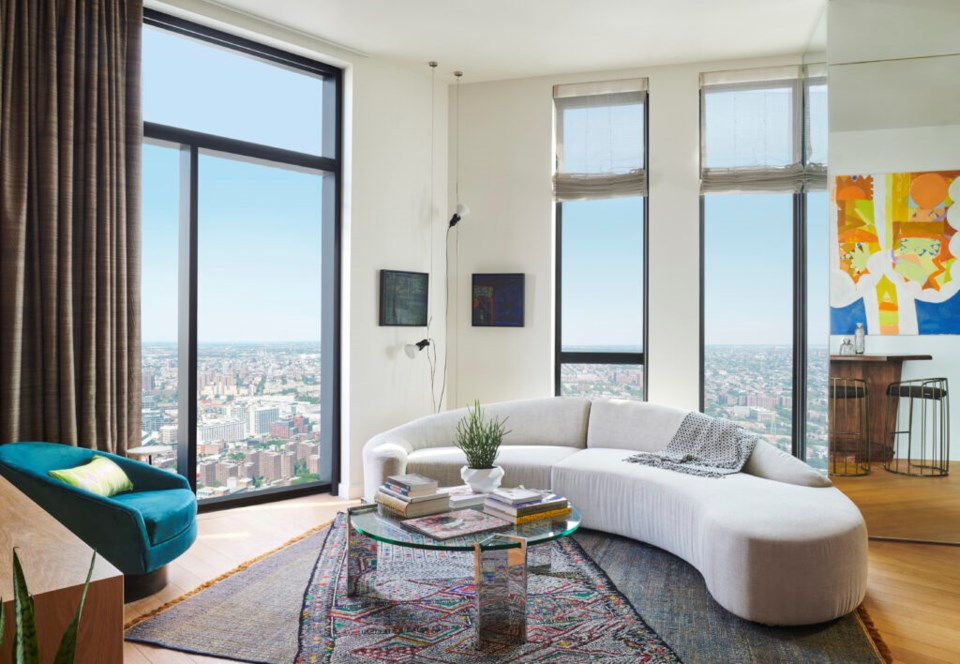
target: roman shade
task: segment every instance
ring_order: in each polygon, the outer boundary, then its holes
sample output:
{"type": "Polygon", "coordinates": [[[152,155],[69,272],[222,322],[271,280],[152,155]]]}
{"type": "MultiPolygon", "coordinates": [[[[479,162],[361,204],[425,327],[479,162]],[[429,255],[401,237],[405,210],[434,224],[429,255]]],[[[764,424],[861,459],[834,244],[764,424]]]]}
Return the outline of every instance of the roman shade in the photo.
{"type": "Polygon", "coordinates": [[[623,196],[644,196],[647,192],[644,135],[644,108],[647,96],[647,78],[630,79],[554,86],[554,98],[557,122],[556,171],[554,178],[554,193],[557,200],[601,199],[623,196]]]}

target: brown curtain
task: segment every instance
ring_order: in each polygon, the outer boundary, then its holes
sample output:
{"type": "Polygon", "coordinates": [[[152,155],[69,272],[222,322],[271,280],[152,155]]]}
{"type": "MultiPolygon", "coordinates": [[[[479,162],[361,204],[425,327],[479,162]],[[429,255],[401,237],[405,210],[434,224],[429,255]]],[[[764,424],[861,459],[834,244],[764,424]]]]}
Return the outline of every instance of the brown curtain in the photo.
{"type": "Polygon", "coordinates": [[[143,0],[0,0],[0,179],[2,183],[0,254],[0,443],[24,440],[51,441],[121,453],[140,440],[140,157],[142,129],[140,105],[140,45],[143,0]]]}

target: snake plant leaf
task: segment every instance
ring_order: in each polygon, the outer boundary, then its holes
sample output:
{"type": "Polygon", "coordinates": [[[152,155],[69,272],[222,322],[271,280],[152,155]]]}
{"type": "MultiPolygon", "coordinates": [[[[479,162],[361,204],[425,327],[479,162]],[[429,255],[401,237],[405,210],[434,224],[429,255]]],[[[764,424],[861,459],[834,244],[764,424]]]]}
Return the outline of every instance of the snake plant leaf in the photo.
{"type": "Polygon", "coordinates": [[[73,664],[76,653],[77,642],[80,620],[96,559],[96,552],[94,552],[90,565],[80,600],[74,617],[63,636],[54,660],[54,664],[73,664]]]}
{"type": "Polygon", "coordinates": [[[13,646],[13,664],[39,664],[39,657],[33,598],[29,594],[23,570],[15,548],[13,558],[14,575],[16,635],[13,646]]]}

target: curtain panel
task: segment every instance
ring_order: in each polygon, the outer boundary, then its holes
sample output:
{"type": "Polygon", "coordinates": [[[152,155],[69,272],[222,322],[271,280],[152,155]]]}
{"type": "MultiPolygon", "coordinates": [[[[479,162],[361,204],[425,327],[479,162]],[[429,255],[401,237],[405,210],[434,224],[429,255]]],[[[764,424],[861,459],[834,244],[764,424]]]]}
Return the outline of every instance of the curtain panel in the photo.
{"type": "Polygon", "coordinates": [[[58,442],[121,453],[140,441],[140,163],[142,127],[140,104],[140,44],[142,24],[142,0],[4,0],[0,5],[0,175],[2,180],[0,238],[0,443],[27,440],[58,442]]]}

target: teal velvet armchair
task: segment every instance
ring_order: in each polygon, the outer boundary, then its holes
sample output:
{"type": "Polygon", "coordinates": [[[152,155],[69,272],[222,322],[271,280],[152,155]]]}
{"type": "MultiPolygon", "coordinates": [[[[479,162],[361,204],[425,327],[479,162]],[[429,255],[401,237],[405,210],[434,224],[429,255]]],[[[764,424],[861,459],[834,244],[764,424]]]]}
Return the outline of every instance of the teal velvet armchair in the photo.
{"type": "Polygon", "coordinates": [[[196,499],[183,477],[117,455],[65,445],[39,442],[20,442],[0,445],[0,474],[125,574],[125,601],[152,594],[166,585],[166,565],[188,549],[197,538],[196,499]],[[77,488],[49,476],[47,471],[75,467],[90,461],[95,455],[108,457],[122,468],[134,485],[134,490],[108,498],[77,488]]]}

